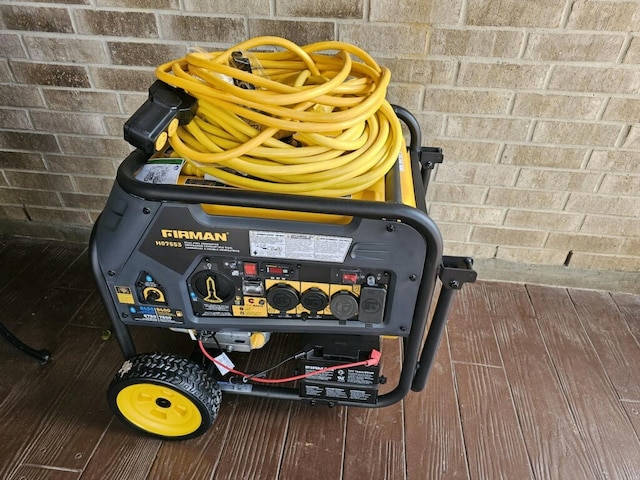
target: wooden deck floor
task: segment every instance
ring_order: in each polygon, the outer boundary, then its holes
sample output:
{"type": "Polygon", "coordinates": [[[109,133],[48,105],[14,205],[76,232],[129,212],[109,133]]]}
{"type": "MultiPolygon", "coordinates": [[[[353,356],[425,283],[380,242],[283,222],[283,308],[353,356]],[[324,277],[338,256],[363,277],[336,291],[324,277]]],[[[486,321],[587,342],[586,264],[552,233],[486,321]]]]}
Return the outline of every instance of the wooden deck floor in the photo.
{"type": "MultiPolygon", "coordinates": [[[[43,367],[0,341],[0,479],[68,480],[141,479],[307,479],[490,479],[640,479],[640,296],[592,291],[483,282],[465,286],[452,310],[446,334],[426,390],[384,409],[310,407],[299,403],[226,395],[217,421],[205,436],[182,442],[164,442],[136,433],[113,418],[105,400],[106,387],[123,360],[115,341],[104,334],[109,327],[90,275],[84,246],[9,238],[0,239],[0,301],[5,325],[34,347],[52,349],[53,361],[43,367]]],[[[136,337],[139,350],[186,351],[192,344],[184,335],[147,328],[136,337]]],[[[385,359],[399,358],[399,345],[394,342],[383,345],[385,359]]]]}

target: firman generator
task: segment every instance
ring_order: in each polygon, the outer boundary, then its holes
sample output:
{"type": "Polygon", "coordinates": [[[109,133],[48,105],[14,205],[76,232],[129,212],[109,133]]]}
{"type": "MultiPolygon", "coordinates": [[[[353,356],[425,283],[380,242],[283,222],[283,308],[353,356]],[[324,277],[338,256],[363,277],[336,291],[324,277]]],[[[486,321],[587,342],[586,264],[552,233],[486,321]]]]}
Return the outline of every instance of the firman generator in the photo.
{"type": "Polygon", "coordinates": [[[326,42],[299,47],[277,36],[250,40],[223,52],[195,52],[159,67],[147,101],[124,125],[125,138],[136,148],[121,164],[108,201],[93,230],[90,245],[90,260],[97,284],[125,360],[108,388],[108,401],[115,415],[136,429],[161,438],[191,438],[206,432],[217,416],[223,393],[358,407],[383,407],[401,400],[410,390],[421,391],[425,386],[455,291],[476,278],[470,257],[443,257],[441,233],[426,211],[425,197],[431,170],[443,160],[440,149],[421,146],[420,126],[406,109],[389,105],[384,96],[390,73],[358,48],[338,42],[326,42]],[[163,352],[137,352],[128,326],[165,328],[190,337],[198,347],[190,358],[163,352]],[[238,365],[248,356],[283,344],[289,346],[268,356],[279,360],[251,372],[238,365]],[[380,340],[386,336],[402,338],[402,361],[386,359],[380,340]],[[378,386],[401,364],[397,385],[382,395],[378,386]],[[439,289],[438,301],[432,310],[432,300],[439,289]],[[274,342],[274,337],[285,337],[287,342],[274,342]]]}

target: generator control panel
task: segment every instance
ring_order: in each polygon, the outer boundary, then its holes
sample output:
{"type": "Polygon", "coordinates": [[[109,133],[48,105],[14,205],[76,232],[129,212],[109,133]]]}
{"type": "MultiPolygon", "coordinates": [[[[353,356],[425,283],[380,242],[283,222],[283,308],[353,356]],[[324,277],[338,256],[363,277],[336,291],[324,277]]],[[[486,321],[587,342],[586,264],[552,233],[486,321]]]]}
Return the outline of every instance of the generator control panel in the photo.
{"type": "Polygon", "coordinates": [[[305,320],[314,319],[336,319],[342,321],[357,321],[374,324],[383,323],[386,296],[390,281],[389,271],[371,269],[365,270],[335,266],[293,262],[257,261],[253,258],[235,258],[204,256],[197,264],[195,269],[187,278],[186,285],[193,314],[201,318],[228,316],[244,318],[249,317],[275,318],[305,320]]]}
{"type": "MultiPolygon", "coordinates": [[[[252,331],[408,335],[415,305],[426,251],[424,240],[418,232],[408,225],[391,220],[354,219],[348,224],[319,224],[310,222],[209,215],[198,205],[161,205],[157,210],[129,217],[108,208],[103,213],[107,226],[111,220],[118,229],[126,227],[125,222],[131,221],[131,241],[136,247],[128,253],[119,250],[116,242],[103,250],[110,292],[123,323],[162,326],[203,331],[252,331]]],[[[110,203],[116,202],[117,196],[111,195],[110,203]]]]}

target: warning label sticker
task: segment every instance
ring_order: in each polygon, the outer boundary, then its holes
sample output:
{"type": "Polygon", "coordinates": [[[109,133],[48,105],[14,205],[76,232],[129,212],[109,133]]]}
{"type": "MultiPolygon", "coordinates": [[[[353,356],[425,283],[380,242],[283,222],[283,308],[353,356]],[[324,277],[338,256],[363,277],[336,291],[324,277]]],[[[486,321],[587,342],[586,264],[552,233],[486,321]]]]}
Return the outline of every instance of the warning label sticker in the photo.
{"type": "Polygon", "coordinates": [[[250,231],[250,248],[252,257],[264,257],[342,263],[345,259],[352,242],[352,238],[344,237],[330,236],[295,233],[260,231],[250,231]]]}
{"type": "Polygon", "coordinates": [[[119,303],[126,304],[134,304],[135,302],[132,292],[131,288],[124,286],[115,286],[116,295],[119,303]]]}
{"type": "Polygon", "coordinates": [[[268,312],[267,307],[267,303],[265,299],[260,297],[245,297],[242,305],[232,305],[233,316],[250,317],[267,317],[268,312]]]}

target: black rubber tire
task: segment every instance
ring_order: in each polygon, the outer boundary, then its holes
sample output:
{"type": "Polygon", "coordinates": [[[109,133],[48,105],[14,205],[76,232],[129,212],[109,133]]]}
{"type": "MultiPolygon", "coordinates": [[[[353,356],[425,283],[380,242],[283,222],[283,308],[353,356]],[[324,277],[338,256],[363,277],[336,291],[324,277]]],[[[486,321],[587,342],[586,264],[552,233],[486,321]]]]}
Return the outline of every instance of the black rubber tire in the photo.
{"type": "Polygon", "coordinates": [[[179,440],[197,437],[206,432],[216,419],[222,399],[222,393],[214,378],[207,374],[203,367],[186,358],[166,353],[144,353],[125,361],[107,389],[107,397],[110,408],[119,419],[133,428],[158,438],[179,440]],[[172,431],[171,422],[167,420],[166,427],[152,415],[151,409],[163,413],[163,409],[173,408],[170,401],[160,396],[153,400],[158,407],[144,407],[137,411],[134,399],[127,393],[120,397],[120,406],[118,399],[123,392],[131,392],[131,386],[153,394],[162,390],[186,403],[187,410],[195,414],[193,407],[197,409],[201,418],[196,418],[194,424],[172,431]]]}

